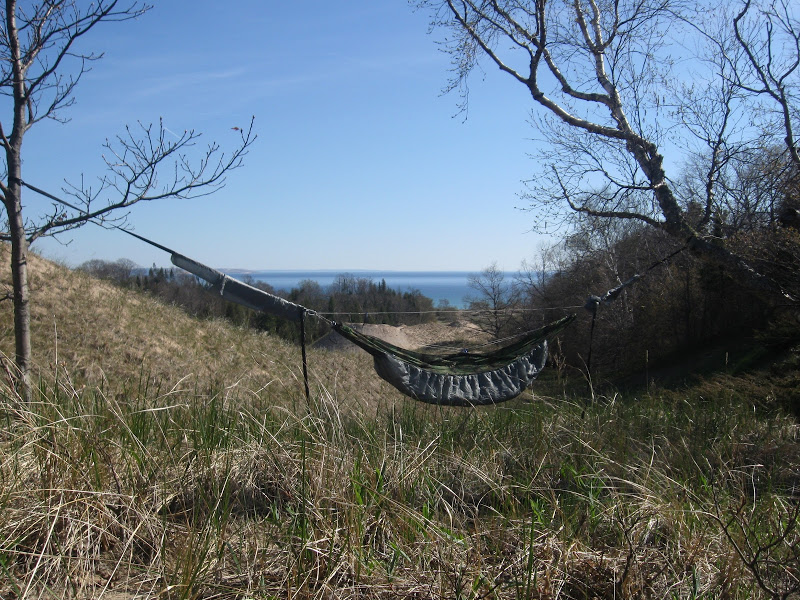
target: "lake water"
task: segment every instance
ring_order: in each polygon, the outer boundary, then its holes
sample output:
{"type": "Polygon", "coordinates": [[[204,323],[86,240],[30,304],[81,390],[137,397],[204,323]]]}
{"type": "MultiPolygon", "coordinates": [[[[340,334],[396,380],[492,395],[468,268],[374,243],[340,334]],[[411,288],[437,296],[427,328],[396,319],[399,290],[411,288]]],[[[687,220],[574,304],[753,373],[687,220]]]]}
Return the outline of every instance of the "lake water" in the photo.
{"type": "Polygon", "coordinates": [[[249,276],[256,280],[268,283],[276,290],[290,290],[298,287],[302,280],[313,280],[325,289],[333,283],[339,275],[346,274],[361,278],[367,278],[378,284],[384,278],[388,287],[404,293],[416,289],[423,295],[432,299],[435,306],[441,300],[447,300],[452,307],[461,308],[465,307],[464,296],[475,294],[468,285],[468,277],[473,273],[464,271],[371,271],[367,270],[351,271],[286,271],[280,270],[258,271],[246,271],[226,270],[227,274],[237,278],[249,276]]]}

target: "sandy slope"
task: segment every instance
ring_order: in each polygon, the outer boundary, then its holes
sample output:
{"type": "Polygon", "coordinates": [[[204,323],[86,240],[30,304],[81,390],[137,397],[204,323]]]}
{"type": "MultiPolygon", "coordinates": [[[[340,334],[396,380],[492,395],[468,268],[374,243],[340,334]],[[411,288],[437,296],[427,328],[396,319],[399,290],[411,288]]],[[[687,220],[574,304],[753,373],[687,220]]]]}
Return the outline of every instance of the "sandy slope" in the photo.
{"type": "MultiPolygon", "coordinates": [[[[458,320],[450,323],[433,322],[416,325],[404,325],[398,326],[371,324],[356,324],[351,326],[364,334],[379,338],[394,345],[409,349],[445,350],[451,348],[455,350],[481,343],[486,340],[486,336],[473,324],[458,320]]],[[[333,331],[315,343],[315,348],[325,350],[353,350],[357,347],[333,331]]]]}

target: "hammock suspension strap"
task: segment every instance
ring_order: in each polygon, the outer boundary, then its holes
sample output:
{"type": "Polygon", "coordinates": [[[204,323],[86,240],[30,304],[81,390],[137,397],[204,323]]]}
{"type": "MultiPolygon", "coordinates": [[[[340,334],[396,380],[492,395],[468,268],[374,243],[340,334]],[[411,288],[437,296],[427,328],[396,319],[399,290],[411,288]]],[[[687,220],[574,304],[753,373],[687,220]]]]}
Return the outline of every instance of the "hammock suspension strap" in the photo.
{"type": "Polygon", "coordinates": [[[301,350],[303,375],[304,381],[304,386],[307,403],[310,403],[310,393],[308,377],[307,355],[306,350],[306,328],[305,324],[307,311],[302,313],[300,321],[301,350]]]}
{"type": "Polygon", "coordinates": [[[689,247],[689,242],[688,242],[665,257],[653,263],[643,271],[634,275],[623,283],[609,290],[602,296],[590,295],[585,303],[584,308],[592,314],[590,330],[590,335],[586,366],[588,375],[591,376],[591,366],[593,339],[597,314],[600,304],[609,304],[618,298],[624,289],[631,285],[639,280],[651,271],[661,265],[666,263],[689,247]]]}

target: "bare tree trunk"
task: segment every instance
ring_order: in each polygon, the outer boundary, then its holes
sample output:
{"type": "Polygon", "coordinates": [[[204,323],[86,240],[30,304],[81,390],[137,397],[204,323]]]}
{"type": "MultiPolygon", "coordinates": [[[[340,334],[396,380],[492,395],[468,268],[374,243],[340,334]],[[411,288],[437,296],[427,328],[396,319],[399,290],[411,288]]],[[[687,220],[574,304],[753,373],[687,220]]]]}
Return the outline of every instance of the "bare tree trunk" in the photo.
{"type": "Polygon", "coordinates": [[[662,228],[672,236],[689,244],[689,249],[697,255],[713,261],[725,268],[732,275],[758,295],[774,296],[779,295],[793,302],[799,301],[777,283],[754,269],[740,256],[723,245],[701,235],[688,223],[685,212],[681,208],[667,180],[662,166],[664,158],[653,150],[649,151],[633,151],[634,156],[648,178],[654,190],[656,198],[664,218],[662,228]]]}
{"type": "Polygon", "coordinates": [[[19,35],[16,22],[16,0],[6,0],[6,28],[11,59],[13,98],[13,126],[10,139],[3,139],[6,153],[8,184],[4,192],[4,204],[6,209],[12,248],[11,261],[15,341],[15,359],[18,372],[18,391],[25,402],[29,402],[33,398],[30,378],[31,362],[30,317],[28,275],[27,267],[28,245],[22,211],[21,194],[21,150],[23,138],[28,126],[27,111],[29,107],[28,89],[25,83],[26,70],[23,63],[19,35]]]}
{"type": "MultiPolygon", "coordinates": [[[[23,225],[21,210],[16,210],[13,216],[9,210],[10,231],[12,238],[11,258],[13,295],[15,344],[15,360],[18,371],[18,392],[25,402],[29,402],[32,397],[32,389],[30,376],[31,368],[31,354],[30,313],[27,258],[28,254],[28,246],[23,225]]],[[[19,209],[19,201],[15,206],[19,209]]]]}
{"type": "MultiPolygon", "coordinates": [[[[8,144],[6,153],[9,176],[4,192],[4,204],[8,218],[9,234],[11,241],[11,263],[15,342],[15,360],[18,373],[17,390],[25,401],[30,401],[32,395],[30,378],[31,362],[30,312],[29,299],[28,270],[27,258],[28,254],[28,245],[22,212],[21,197],[21,163],[18,150],[22,138],[16,138],[16,141],[8,144]]],[[[17,136],[12,135],[12,141],[17,136]]]]}

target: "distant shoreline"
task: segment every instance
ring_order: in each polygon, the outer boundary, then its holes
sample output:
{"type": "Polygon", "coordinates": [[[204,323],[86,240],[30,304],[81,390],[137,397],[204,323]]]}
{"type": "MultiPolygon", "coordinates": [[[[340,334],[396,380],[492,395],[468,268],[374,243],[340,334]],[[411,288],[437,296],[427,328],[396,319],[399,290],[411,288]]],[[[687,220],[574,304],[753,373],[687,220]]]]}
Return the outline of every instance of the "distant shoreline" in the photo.
{"type": "Polygon", "coordinates": [[[435,306],[445,299],[452,308],[465,308],[464,298],[475,293],[468,285],[469,276],[478,273],[469,271],[403,271],[354,269],[350,270],[323,269],[311,270],[262,270],[222,269],[227,274],[236,278],[248,277],[267,283],[277,290],[287,291],[298,287],[303,280],[316,281],[322,288],[326,289],[335,282],[338,277],[348,275],[372,280],[375,284],[385,280],[387,287],[404,293],[417,289],[423,295],[432,299],[435,306]]]}

